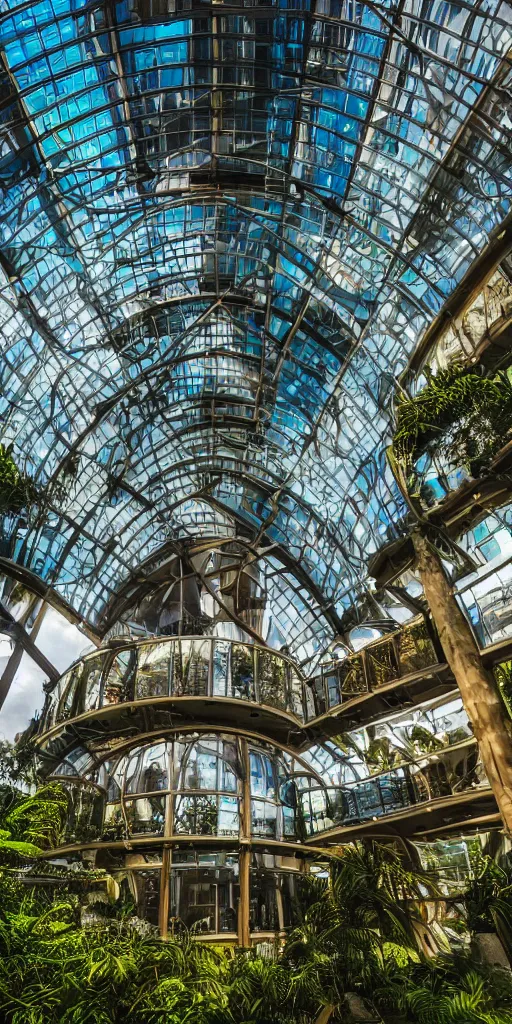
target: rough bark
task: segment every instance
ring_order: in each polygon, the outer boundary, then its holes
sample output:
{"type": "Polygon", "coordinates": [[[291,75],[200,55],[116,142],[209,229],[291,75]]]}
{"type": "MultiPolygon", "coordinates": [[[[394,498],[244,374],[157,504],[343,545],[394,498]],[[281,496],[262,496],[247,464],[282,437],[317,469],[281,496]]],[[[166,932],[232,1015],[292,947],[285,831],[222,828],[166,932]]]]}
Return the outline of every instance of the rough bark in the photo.
{"type": "Polygon", "coordinates": [[[496,933],[477,933],[472,941],[472,945],[485,963],[502,967],[509,970],[511,969],[510,962],[504,947],[499,937],[496,933]]]}
{"type": "Polygon", "coordinates": [[[465,708],[479,746],[481,759],[494,794],[507,834],[512,835],[512,722],[507,713],[494,677],[483,665],[478,647],[469,625],[457,602],[438,555],[418,530],[412,534],[418,568],[426,596],[448,664],[458,685],[465,708]]]}

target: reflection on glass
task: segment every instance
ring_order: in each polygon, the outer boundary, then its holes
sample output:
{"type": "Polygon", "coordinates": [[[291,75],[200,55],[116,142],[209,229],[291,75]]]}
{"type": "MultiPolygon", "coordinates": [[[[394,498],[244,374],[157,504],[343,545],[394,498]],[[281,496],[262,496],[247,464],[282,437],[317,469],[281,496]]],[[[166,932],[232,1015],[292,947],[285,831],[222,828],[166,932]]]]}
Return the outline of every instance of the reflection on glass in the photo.
{"type": "Polygon", "coordinates": [[[239,829],[239,807],[238,798],[224,795],[203,794],[205,795],[177,795],[175,799],[174,824],[174,833],[179,834],[206,835],[238,835],[239,829]]]}
{"type": "Polygon", "coordinates": [[[233,698],[255,700],[254,681],[254,650],[249,646],[234,644],[232,648],[231,661],[231,673],[232,685],[231,694],[233,698]]]}
{"type": "Polygon", "coordinates": [[[374,686],[378,687],[394,680],[398,677],[399,673],[393,640],[390,638],[378,642],[366,648],[365,652],[371,681],[374,686]]]}
{"type": "Polygon", "coordinates": [[[144,920],[149,921],[153,926],[158,926],[159,919],[161,869],[130,870],[129,879],[137,907],[137,915],[144,920]]]}
{"type": "Polygon", "coordinates": [[[196,696],[204,696],[208,694],[208,684],[210,668],[211,640],[182,640],[180,644],[182,664],[181,683],[181,695],[196,696]]]}
{"type": "Polygon", "coordinates": [[[83,695],[83,703],[81,711],[89,711],[98,708],[100,704],[100,683],[101,675],[104,664],[104,656],[96,658],[84,662],[84,670],[80,684],[83,695]]]}
{"type": "Polygon", "coordinates": [[[129,831],[131,835],[142,834],[162,835],[164,831],[165,819],[165,797],[161,796],[148,797],[129,800],[125,800],[125,810],[129,831]]]}
{"type": "Polygon", "coordinates": [[[274,768],[272,760],[270,756],[264,753],[251,750],[249,755],[250,763],[250,770],[251,792],[253,795],[264,796],[271,799],[275,798],[276,784],[275,786],[274,768]]]}
{"type": "MultiPolygon", "coordinates": [[[[176,865],[174,859],[171,870],[170,887],[170,912],[169,929],[172,934],[179,931],[183,926],[197,933],[236,933],[238,924],[239,884],[238,856],[218,853],[203,855],[189,855],[190,863],[176,865]]],[[[178,861],[183,861],[187,855],[177,852],[178,861]]]]}
{"type": "Polygon", "coordinates": [[[106,841],[115,841],[126,838],[127,832],[125,820],[122,813],[120,800],[107,804],[103,826],[102,839],[106,841]]]}
{"type": "Polygon", "coordinates": [[[213,694],[217,696],[228,696],[231,692],[231,672],[230,668],[231,656],[231,645],[228,641],[216,640],[214,644],[213,659],[213,694]]]}
{"type": "Polygon", "coordinates": [[[324,673],[324,678],[327,694],[327,703],[329,708],[333,707],[341,703],[341,696],[339,676],[336,670],[332,670],[324,673]]]}
{"type": "Polygon", "coordinates": [[[418,671],[436,663],[437,659],[425,622],[421,621],[405,625],[397,635],[398,653],[401,674],[418,671]]]}
{"type": "Polygon", "coordinates": [[[139,699],[169,696],[169,672],[170,668],[169,645],[165,644],[156,644],[146,648],[141,648],[139,656],[139,663],[136,680],[135,697],[139,699]]]}
{"type": "Polygon", "coordinates": [[[277,838],[277,815],[278,809],[275,803],[263,800],[255,799],[251,799],[251,831],[253,836],[273,838],[277,838]]]}
{"type": "Polygon", "coordinates": [[[341,694],[347,699],[367,691],[368,687],[365,671],[364,660],[364,656],[360,654],[346,659],[341,663],[338,669],[339,679],[339,686],[341,694]]]}
{"type": "Polygon", "coordinates": [[[259,699],[261,703],[286,711],[286,677],[287,665],[282,659],[275,657],[272,653],[258,649],[258,675],[259,699]]]}
{"type": "Polygon", "coordinates": [[[297,923],[296,907],[298,878],[298,873],[274,871],[255,865],[250,870],[250,932],[281,932],[297,923]]]}
{"type": "Polygon", "coordinates": [[[137,662],[137,651],[133,649],[121,651],[115,655],[104,684],[102,701],[103,705],[120,703],[132,699],[134,692],[135,674],[137,662]]]}
{"type": "Polygon", "coordinates": [[[190,748],[184,761],[184,788],[218,790],[232,792],[236,792],[237,786],[237,778],[232,766],[236,764],[237,757],[235,744],[228,741],[223,741],[215,737],[210,738],[206,737],[190,748]]]}
{"type": "Polygon", "coordinates": [[[126,776],[126,793],[144,793],[168,789],[168,756],[165,742],[156,745],[138,749],[131,757],[128,764],[126,776]]]}

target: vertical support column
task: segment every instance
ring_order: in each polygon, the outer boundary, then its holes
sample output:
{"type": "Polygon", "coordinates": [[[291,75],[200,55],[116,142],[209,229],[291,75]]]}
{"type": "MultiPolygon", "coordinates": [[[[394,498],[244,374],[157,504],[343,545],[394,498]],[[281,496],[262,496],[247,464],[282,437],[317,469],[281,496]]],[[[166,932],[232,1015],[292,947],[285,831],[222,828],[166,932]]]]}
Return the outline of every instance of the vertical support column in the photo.
{"type": "Polygon", "coordinates": [[[250,927],[249,914],[250,900],[251,824],[251,798],[249,753],[247,740],[243,739],[240,742],[243,773],[242,811],[241,818],[241,840],[239,860],[240,902],[238,927],[239,945],[247,949],[250,945],[250,927]]]}
{"type": "Polygon", "coordinates": [[[239,870],[240,886],[240,910],[238,926],[239,945],[244,948],[250,948],[250,924],[249,917],[250,895],[250,870],[251,850],[247,847],[241,847],[240,852],[239,870]]]}
{"type": "Polygon", "coordinates": [[[164,846],[163,853],[161,879],[159,915],[159,928],[161,937],[166,939],[168,932],[169,906],[170,880],[170,873],[172,857],[170,848],[164,846]]]}

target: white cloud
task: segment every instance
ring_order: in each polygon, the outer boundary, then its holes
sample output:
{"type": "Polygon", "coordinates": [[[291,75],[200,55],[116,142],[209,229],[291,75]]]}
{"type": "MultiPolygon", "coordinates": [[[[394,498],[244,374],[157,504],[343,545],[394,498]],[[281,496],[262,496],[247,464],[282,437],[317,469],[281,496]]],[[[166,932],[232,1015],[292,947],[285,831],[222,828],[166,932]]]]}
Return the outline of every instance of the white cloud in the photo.
{"type": "MultiPolygon", "coordinates": [[[[20,664],[0,714],[0,736],[11,741],[28,726],[30,720],[36,712],[41,710],[44,700],[43,684],[47,678],[42,671],[27,654],[23,654],[20,664]]],[[[93,646],[81,632],[51,607],[47,612],[36,640],[38,646],[52,664],[62,673],[86,650],[93,646]]],[[[0,667],[4,667],[4,658],[0,667]]]]}

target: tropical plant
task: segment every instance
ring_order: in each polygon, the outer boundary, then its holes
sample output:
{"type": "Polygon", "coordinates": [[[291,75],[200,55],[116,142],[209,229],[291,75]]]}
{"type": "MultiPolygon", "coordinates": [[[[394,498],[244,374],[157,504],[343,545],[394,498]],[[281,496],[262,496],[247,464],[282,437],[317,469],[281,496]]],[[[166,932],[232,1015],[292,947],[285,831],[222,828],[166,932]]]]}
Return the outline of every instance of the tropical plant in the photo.
{"type": "Polygon", "coordinates": [[[57,846],[63,830],[68,811],[68,798],[64,789],[57,783],[47,783],[36,791],[33,795],[26,796],[15,794],[12,807],[5,812],[4,821],[6,827],[16,839],[33,844],[41,849],[48,849],[57,846]]]}
{"type": "Polygon", "coordinates": [[[469,931],[473,935],[480,933],[496,932],[509,956],[512,957],[512,873],[508,871],[489,856],[482,856],[474,869],[474,874],[462,897],[469,931]]]}
{"type": "Polygon", "coordinates": [[[476,963],[466,954],[438,956],[432,959],[423,959],[410,965],[407,971],[397,969],[391,961],[387,962],[374,990],[374,997],[387,1024],[466,1024],[512,1024],[512,974],[508,971],[491,968],[476,963]]]}
{"type": "Polygon", "coordinates": [[[37,498],[37,490],[33,482],[17,465],[12,454],[12,447],[0,443],[0,514],[11,513],[17,513],[30,507],[37,498]]]}
{"type": "Polygon", "coordinates": [[[483,376],[473,367],[456,364],[435,374],[428,373],[427,385],[414,397],[399,397],[397,407],[397,423],[392,445],[394,457],[408,475],[412,473],[415,462],[425,453],[442,455],[449,465],[466,465],[475,477],[488,469],[493,458],[508,440],[512,426],[512,370],[500,371],[492,378],[483,376]]]}

